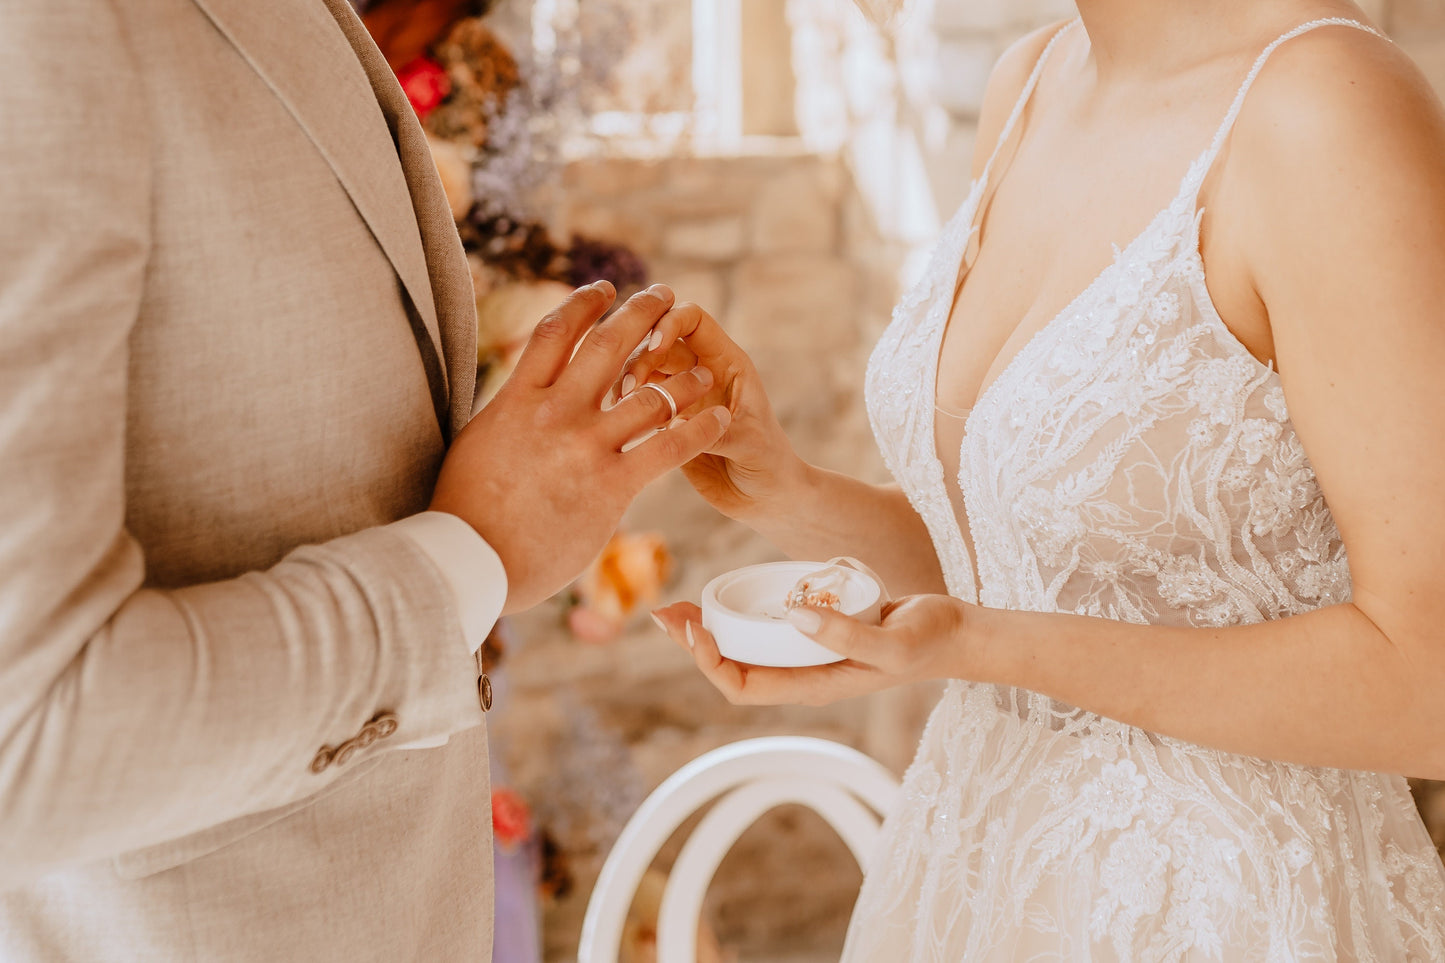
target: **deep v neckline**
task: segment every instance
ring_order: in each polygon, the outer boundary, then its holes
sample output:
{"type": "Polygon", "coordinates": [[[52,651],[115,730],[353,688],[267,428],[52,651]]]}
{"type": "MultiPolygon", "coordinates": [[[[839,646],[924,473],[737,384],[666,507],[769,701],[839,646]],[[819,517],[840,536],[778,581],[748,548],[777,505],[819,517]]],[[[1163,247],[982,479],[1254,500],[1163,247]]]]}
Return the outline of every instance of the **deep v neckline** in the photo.
{"type": "MultiPolygon", "coordinates": [[[[977,412],[986,405],[995,389],[1033,346],[1068,316],[1116,270],[1124,258],[1165,219],[1174,214],[1180,202],[1186,195],[1189,183],[1198,163],[1205,155],[1200,154],[1181,183],[1180,192],[1154,215],[1147,224],[1122,247],[1112,244],[1114,256],[1074,297],[1024,341],[1001,369],[981,386],[964,419],[965,438],[969,432],[969,424],[977,412]]],[[[955,264],[956,287],[954,300],[941,322],[934,347],[934,362],[932,376],[934,408],[939,409],[938,378],[942,363],[942,355],[960,287],[966,281],[971,265],[965,267],[964,263],[975,228],[964,233],[963,245],[955,264]]],[[[992,370],[1003,355],[1001,351],[991,363],[988,370],[992,370]]],[[[1019,329],[1016,325],[1005,344],[1012,339],[1019,329]]]]}
{"type": "MultiPolygon", "coordinates": [[[[982,387],[972,405],[962,417],[962,433],[959,437],[959,466],[963,463],[962,450],[973,433],[975,420],[991,401],[995,390],[1008,379],[1024,358],[1034,353],[1035,347],[1110,278],[1140,242],[1157,230],[1162,222],[1174,215],[1182,199],[1188,196],[1188,188],[1197,166],[1206,159],[1207,149],[1190,167],[1175,198],[1167,204],[1122,248],[1113,245],[1114,256],[1069,302],[1025,340],[1001,370],[982,387]]],[[[971,224],[963,233],[959,250],[954,260],[955,296],[939,323],[929,351],[934,363],[926,381],[932,390],[931,403],[926,406],[926,436],[929,440],[931,457],[940,477],[945,499],[952,503],[948,476],[938,444],[938,415],[940,411],[937,386],[944,344],[958,290],[966,276],[963,265],[975,228],[971,224]]],[[[952,481],[958,488],[959,504],[950,514],[954,532],[966,556],[973,603],[981,599],[982,587],[980,583],[969,500],[960,476],[952,481]]],[[[978,211],[976,198],[967,212],[971,220],[978,211]]],[[[980,195],[984,187],[981,181],[977,188],[980,195]]]]}

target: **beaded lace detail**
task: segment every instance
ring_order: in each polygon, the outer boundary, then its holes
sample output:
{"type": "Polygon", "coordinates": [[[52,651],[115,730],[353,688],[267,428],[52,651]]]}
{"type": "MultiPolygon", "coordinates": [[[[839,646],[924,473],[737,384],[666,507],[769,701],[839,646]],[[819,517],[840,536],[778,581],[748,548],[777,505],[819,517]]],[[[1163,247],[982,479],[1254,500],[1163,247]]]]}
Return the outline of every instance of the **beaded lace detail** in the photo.
{"type": "MultiPolygon", "coordinates": [[[[992,607],[1065,612],[1150,624],[1229,626],[1288,616],[1351,598],[1345,548],[1289,415],[1278,375],[1252,357],[1221,321],[1207,293],[1199,250],[1198,191],[1256,76],[1277,45],[1318,26],[1363,24],[1330,18],[1305,24],[1275,41],[1259,56],[1209,147],[1192,163],[1174,199],[1075,300],[1032,338],[988,387],[968,416],[958,474],[978,561],[975,569],[946,489],[934,435],[936,367],[954,285],[992,165],[991,160],[941,237],[924,279],[902,300],[868,367],[869,416],[885,460],[932,535],[951,593],[992,607]]],[[[846,961],[1179,960],[1445,960],[1445,873],[1400,777],[1293,765],[1232,755],[1139,730],[1020,689],[954,681],[933,713],[904,783],[905,803],[888,820],[849,931],[846,961]]],[[[1006,141],[1058,35],[1037,64],[1000,139],[1006,141]]]]}

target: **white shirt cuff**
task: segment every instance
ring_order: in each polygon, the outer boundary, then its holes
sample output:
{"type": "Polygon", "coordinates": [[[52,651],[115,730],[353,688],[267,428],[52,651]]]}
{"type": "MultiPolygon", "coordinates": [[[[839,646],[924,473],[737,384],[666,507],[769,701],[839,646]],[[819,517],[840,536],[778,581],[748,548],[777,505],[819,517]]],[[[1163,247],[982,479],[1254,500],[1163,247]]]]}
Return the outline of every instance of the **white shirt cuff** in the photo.
{"type": "Polygon", "coordinates": [[[487,542],[459,517],[442,512],[428,511],[393,522],[387,527],[408,537],[433,561],[452,591],[460,618],[463,634],[473,653],[480,649],[504,608],[508,587],[507,576],[500,558],[487,542]]]}

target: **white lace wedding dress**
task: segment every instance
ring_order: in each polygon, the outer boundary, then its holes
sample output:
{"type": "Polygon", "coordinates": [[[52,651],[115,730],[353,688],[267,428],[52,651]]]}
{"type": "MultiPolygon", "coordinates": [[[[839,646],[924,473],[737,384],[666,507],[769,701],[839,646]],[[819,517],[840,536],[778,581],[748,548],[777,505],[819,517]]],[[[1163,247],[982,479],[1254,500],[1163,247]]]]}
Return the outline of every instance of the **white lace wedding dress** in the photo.
{"type": "MultiPolygon", "coordinates": [[[[943,235],[925,278],[901,303],[870,364],[866,394],[873,426],[887,463],[931,532],[951,593],[992,607],[1077,613],[1140,623],[1218,627],[1281,618],[1350,599],[1351,581],[1343,544],[1293,426],[1279,379],[1232,336],[1209,301],[1198,245],[1197,192],[1261,65],[1279,43],[1315,27],[1352,21],[1306,23],[1262,53],[1212,142],[1186,174],[1177,196],[1068,307],[1038,333],[985,391],[965,424],[958,480],[978,561],[975,569],[949,495],[935,437],[935,389],[940,342],[990,171],[986,169],[943,235]]],[[[1020,689],[954,681],[934,711],[904,782],[905,802],[889,818],[849,928],[847,963],[1085,960],[1445,961],[1445,873],[1400,777],[1298,766],[1232,755],[1139,730],[1020,689]]],[[[1007,142],[1048,54],[1047,47],[1000,139],[1007,142]]]]}

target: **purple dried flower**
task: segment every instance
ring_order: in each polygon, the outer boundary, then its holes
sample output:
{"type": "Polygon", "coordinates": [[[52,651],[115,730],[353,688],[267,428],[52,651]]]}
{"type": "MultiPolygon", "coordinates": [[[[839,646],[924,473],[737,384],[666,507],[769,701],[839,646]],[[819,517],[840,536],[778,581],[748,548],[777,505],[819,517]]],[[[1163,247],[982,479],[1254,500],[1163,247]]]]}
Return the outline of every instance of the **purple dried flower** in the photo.
{"type": "Polygon", "coordinates": [[[619,290],[642,285],[647,282],[648,272],[645,263],[633,250],[623,244],[588,238],[574,234],[567,254],[570,264],[567,280],[569,284],[578,287],[600,280],[608,280],[619,290]]]}

